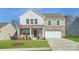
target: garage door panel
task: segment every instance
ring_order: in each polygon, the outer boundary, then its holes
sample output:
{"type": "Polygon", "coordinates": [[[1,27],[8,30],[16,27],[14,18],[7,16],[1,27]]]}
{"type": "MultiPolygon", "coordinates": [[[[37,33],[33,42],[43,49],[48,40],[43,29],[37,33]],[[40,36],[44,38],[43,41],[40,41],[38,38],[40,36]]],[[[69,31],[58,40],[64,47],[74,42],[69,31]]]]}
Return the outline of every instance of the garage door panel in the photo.
{"type": "Polygon", "coordinates": [[[45,38],[61,38],[61,31],[45,31],[45,38]]]}

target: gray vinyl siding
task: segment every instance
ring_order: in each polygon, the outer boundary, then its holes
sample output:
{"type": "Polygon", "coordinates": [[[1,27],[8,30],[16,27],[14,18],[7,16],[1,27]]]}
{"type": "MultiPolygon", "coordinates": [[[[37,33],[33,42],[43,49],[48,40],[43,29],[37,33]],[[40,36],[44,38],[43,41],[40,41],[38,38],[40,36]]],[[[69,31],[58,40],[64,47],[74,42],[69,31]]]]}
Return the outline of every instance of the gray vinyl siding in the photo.
{"type": "Polygon", "coordinates": [[[79,18],[77,17],[72,17],[69,19],[70,18],[65,19],[67,20],[66,23],[66,35],[79,35],[79,18]]]}

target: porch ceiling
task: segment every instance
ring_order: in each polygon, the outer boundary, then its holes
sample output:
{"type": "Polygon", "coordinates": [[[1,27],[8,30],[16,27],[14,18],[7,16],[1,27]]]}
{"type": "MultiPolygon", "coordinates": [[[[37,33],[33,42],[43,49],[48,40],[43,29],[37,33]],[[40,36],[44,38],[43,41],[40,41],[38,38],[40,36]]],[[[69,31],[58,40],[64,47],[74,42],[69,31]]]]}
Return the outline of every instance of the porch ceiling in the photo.
{"type": "Polygon", "coordinates": [[[23,28],[43,28],[45,26],[43,25],[20,25],[20,29],[23,28]]]}

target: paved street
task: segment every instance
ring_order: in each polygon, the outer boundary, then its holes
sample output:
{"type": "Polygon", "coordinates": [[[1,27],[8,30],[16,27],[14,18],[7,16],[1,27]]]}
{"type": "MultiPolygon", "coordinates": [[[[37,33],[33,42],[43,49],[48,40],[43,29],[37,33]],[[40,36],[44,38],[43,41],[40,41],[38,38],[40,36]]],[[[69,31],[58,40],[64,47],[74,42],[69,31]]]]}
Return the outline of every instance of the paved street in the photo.
{"type": "Polygon", "coordinates": [[[67,39],[47,39],[49,44],[53,51],[78,51],[79,49],[79,42],[75,42],[67,39]]]}

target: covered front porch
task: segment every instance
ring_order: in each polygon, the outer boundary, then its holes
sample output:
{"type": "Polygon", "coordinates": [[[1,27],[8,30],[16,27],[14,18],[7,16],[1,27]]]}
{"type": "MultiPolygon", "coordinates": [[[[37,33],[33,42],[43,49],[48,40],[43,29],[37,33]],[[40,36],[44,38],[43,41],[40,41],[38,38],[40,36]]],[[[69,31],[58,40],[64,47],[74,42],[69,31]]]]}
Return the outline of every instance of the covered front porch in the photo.
{"type": "Polygon", "coordinates": [[[40,38],[44,38],[44,27],[28,27],[30,28],[22,27],[24,28],[20,28],[20,30],[19,37],[21,35],[25,35],[33,39],[40,38]]]}

